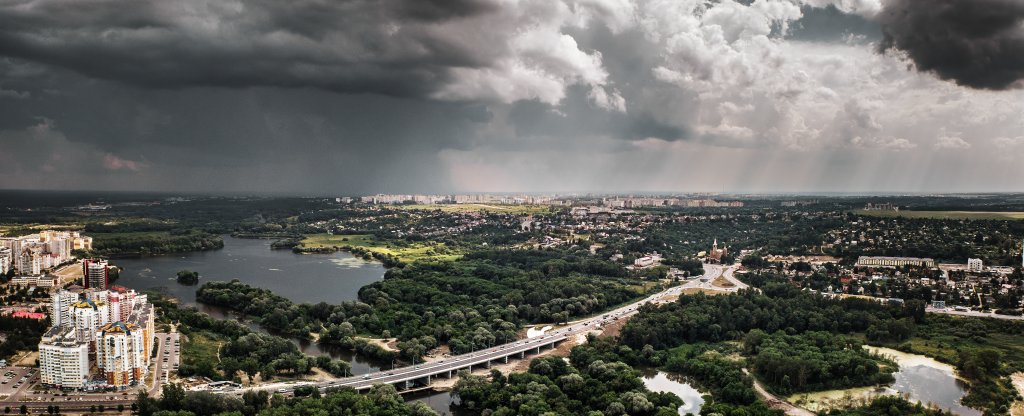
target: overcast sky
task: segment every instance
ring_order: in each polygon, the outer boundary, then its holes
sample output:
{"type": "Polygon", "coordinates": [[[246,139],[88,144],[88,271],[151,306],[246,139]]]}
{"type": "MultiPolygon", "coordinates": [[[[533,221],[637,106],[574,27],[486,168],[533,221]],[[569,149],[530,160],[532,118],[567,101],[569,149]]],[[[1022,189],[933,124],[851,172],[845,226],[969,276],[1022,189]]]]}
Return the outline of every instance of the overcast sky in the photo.
{"type": "Polygon", "coordinates": [[[929,192],[1024,191],[1024,0],[290,0],[0,0],[0,189],[93,189],[311,194],[502,191],[929,192]]]}

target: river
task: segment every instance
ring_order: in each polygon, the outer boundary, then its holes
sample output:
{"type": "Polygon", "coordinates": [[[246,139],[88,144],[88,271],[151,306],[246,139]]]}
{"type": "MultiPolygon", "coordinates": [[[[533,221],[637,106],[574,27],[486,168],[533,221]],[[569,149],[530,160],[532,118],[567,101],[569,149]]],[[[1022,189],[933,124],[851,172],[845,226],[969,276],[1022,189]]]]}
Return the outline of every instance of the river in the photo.
{"type": "Polygon", "coordinates": [[[963,405],[959,402],[967,392],[967,385],[957,377],[953,367],[925,356],[907,353],[888,348],[864,346],[872,352],[890,357],[899,364],[899,371],[894,373],[895,381],[892,385],[881,388],[866,387],[792,395],[788,400],[812,411],[855,404],[863,403],[880,394],[900,394],[912,402],[920,402],[926,405],[932,405],[965,416],[980,416],[983,412],[963,405]]]}
{"type": "MultiPolygon", "coordinates": [[[[271,239],[243,239],[224,236],[224,249],[199,252],[178,253],[164,256],[116,259],[111,262],[124,269],[115,284],[138,290],[157,289],[178,299],[182,304],[193,305],[212,316],[223,319],[244,319],[225,309],[197,303],[195,293],[198,287],[179,284],[176,280],[176,272],[186,269],[200,273],[200,284],[210,281],[226,281],[237,279],[246,284],[268,289],[297,303],[329,302],[334,303],[356,299],[359,288],[383,278],[385,269],[380,263],[364,261],[345,252],[326,254],[296,254],[288,250],[270,250],[271,239]]],[[[325,355],[351,362],[353,375],[365,374],[389,367],[390,363],[375,362],[342,349],[326,347],[310,341],[293,339],[303,353],[314,356],[325,355]]],[[[659,372],[643,379],[650,390],[674,392],[686,401],[679,414],[698,413],[703,400],[698,392],[687,384],[666,373],[659,372]]],[[[428,390],[411,394],[407,399],[423,401],[440,414],[445,415],[455,414],[449,404],[452,399],[450,392],[428,390]]],[[[251,328],[262,331],[259,326],[249,323],[251,328]]]]}
{"type": "MultiPolygon", "coordinates": [[[[288,250],[270,250],[271,239],[246,239],[224,236],[224,249],[181,253],[161,256],[115,259],[110,262],[124,269],[115,284],[138,290],[157,289],[178,299],[181,303],[195,306],[214,317],[240,319],[237,315],[225,309],[196,302],[196,286],[183,285],[176,282],[176,272],[186,269],[200,273],[200,284],[210,281],[226,281],[237,279],[247,284],[268,289],[297,303],[312,303],[321,302],[336,303],[357,299],[358,289],[383,278],[385,269],[380,263],[362,260],[346,252],[323,254],[296,254],[288,250]]],[[[293,340],[305,354],[316,356],[325,355],[351,362],[353,374],[362,374],[378,370],[383,364],[372,362],[349,351],[320,345],[304,340],[293,340]]],[[[256,325],[249,325],[254,329],[263,331],[256,325]]]]}
{"type": "Polygon", "coordinates": [[[699,415],[702,407],[704,403],[703,394],[693,387],[684,376],[677,374],[661,371],[648,369],[643,371],[642,376],[642,380],[647,389],[654,392],[668,392],[676,394],[684,401],[683,405],[679,407],[678,411],[680,415],[699,415]]]}
{"type": "Polygon", "coordinates": [[[179,253],[169,255],[137,258],[113,259],[111,263],[124,268],[116,284],[138,290],[159,289],[189,305],[194,305],[197,286],[188,286],[177,283],[176,272],[187,269],[200,273],[200,284],[210,281],[228,281],[236,279],[250,285],[268,289],[297,303],[314,303],[321,302],[336,303],[357,298],[358,290],[365,285],[382,279],[385,269],[380,263],[365,261],[346,252],[339,252],[328,254],[296,254],[288,250],[270,250],[271,239],[242,239],[224,235],[224,248],[219,250],[179,253]]]}

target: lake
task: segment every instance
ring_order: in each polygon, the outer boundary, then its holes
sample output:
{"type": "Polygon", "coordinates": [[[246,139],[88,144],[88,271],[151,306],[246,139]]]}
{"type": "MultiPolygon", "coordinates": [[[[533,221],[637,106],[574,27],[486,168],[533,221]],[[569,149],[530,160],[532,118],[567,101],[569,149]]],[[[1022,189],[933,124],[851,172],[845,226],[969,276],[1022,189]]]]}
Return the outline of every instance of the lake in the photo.
{"type": "Polygon", "coordinates": [[[654,392],[668,392],[676,394],[684,401],[683,405],[679,407],[678,411],[680,415],[699,415],[703,404],[704,404],[703,394],[693,387],[683,375],[648,369],[642,372],[642,381],[647,389],[654,392]]]}
{"type": "Polygon", "coordinates": [[[200,284],[210,281],[228,281],[235,279],[250,285],[268,289],[297,303],[315,303],[319,302],[338,303],[349,300],[355,300],[361,287],[382,279],[385,269],[380,263],[365,261],[346,252],[339,252],[328,254],[296,254],[288,250],[270,250],[271,239],[241,239],[224,235],[224,248],[219,250],[179,253],[161,256],[115,259],[110,262],[124,269],[115,284],[138,290],[161,289],[167,294],[176,297],[184,304],[195,305],[195,293],[198,286],[181,285],[176,280],[176,272],[187,269],[200,273],[200,284]]]}
{"type": "MultiPolygon", "coordinates": [[[[313,303],[320,302],[337,303],[357,299],[358,289],[383,278],[386,269],[378,262],[365,261],[346,252],[323,254],[296,254],[288,250],[270,250],[271,239],[244,239],[224,236],[224,249],[183,253],[161,256],[115,259],[110,262],[124,269],[115,284],[138,290],[158,289],[187,305],[193,305],[216,318],[245,320],[236,314],[222,308],[197,303],[195,293],[199,285],[191,286],[179,284],[176,279],[177,272],[186,269],[200,273],[200,284],[210,281],[228,281],[235,279],[250,285],[268,289],[297,303],[313,303]]],[[[303,353],[314,356],[327,355],[350,362],[353,374],[363,374],[376,371],[385,365],[354,355],[351,351],[319,345],[310,341],[293,339],[303,353]]],[[[251,322],[249,326],[255,330],[264,330],[251,322]]]]}
{"type": "Polygon", "coordinates": [[[881,388],[866,387],[793,395],[787,400],[813,411],[833,407],[865,402],[878,395],[885,394],[897,394],[903,396],[912,402],[920,402],[926,405],[932,405],[965,416],[980,416],[983,412],[963,405],[959,402],[967,392],[967,385],[957,377],[953,367],[925,356],[907,353],[888,348],[865,346],[871,352],[889,357],[898,363],[899,369],[894,375],[895,381],[892,385],[881,388]]]}

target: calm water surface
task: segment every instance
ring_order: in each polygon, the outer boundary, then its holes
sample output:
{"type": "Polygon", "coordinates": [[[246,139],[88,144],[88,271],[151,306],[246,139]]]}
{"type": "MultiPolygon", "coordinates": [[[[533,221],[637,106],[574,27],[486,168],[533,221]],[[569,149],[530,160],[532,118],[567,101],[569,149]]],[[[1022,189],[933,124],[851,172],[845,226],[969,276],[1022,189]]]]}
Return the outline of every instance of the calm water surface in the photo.
{"type": "Polygon", "coordinates": [[[881,394],[900,394],[910,401],[935,406],[963,416],[980,416],[983,412],[961,405],[960,400],[967,394],[967,385],[956,377],[955,369],[951,366],[921,355],[905,353],[894,349],[864,346],[872,352],[890,357],[899,364],[899,370],[894,375],[895,381],[892,385],[881,388],[866,387],[793,395],[788,400],[814,411],[870,401],[874,397],[881,394]]]}
{"type": "MultiPolygon", "coordinates": [[[[288,250],[270,250],[271,239],[241,239],[224,235],[224,249],[201,252],[177,253],[172,255],[124,259],[116,259],[111,262],[124,268],[116,284],[139,290],[157,289],[180,300],[183,304],[192,305],[216,318],[241,320],[254,330],[265,331],[260,327],[223,308],[197,303],[195,293],[199,286],[181,285],[176,280],[176,272],[185,269],[200,272],[200,284],[210,281],[229,281],[236,278],[246,284],[268,289],[297,303],[313,303],[320,302],[337,303],[357,299],[358,289],[383,278],[385,269],[380,263],[364,261],[345,252],[326,254],[296,254],[288,250]]],[[[350,362],[354,374],[374,372],[391,364],[376,363],[345,350],[320,345],[304,340],[292,339],[303,353],[314,356],[327,355],[350,362]]]]}
{"type": "Polygon", "coordinates": [[[683,405],[679,407],[678,411],[680,415],[699,415],[704,401],[701,393],[689,383],[685,377],[677,374],[648,369],[643,371],[642,380],[647,389],[656,392],[668,392],[676,394],[684,401],[683,405]]]}
{"type": "Polygon", "coordinates": [[[467,411],[457,411],[452,408],[454,400],[450,391],[445,391],[425,390],[408,394],[404,396],[407,401],[420,401],[425,403],[432,409],[440,415],[445,416],[459,416],[469,414],[467,411]]]}
{"type": "Polygon", "coordinates": [[[921,355],[911,354],[887,348],[867,347],[873,352],[892,357],[898,363],[900,368],[898,372],[894,374],[896,382],[889,388],[898,392],[909,395],[911,401],[919,401],[926,404],[932,404],[960,415],[971,416],[980,416],[983,412],[962,405],[960,401],[967,393],[968,386],[962,381],[956,377],[955,369],[951,366],[921,355]]]}
{"type": "Polygon", "coordinates": [[[242,239],[224,236],[224,249],[210,251],[181,253],[164,256],[122,259],[116,259],[111,262],[124,269],[116,283],[137,290],[162,289],[185,304],[194,305],[197,286],[185,286],[176,282],[176,272],[187,269],[199,272],[201,282],[238,280],[250,285],[268,289],[297,303],[314,303],[319,302],[338,303],[348,300],[356,300],[359,288],[384,277],[385,268],[380,263],[364,261],[345,252],[326,254],[296,254],[288,250],[270,250],[271,240],[259,239],[242,239]]]}

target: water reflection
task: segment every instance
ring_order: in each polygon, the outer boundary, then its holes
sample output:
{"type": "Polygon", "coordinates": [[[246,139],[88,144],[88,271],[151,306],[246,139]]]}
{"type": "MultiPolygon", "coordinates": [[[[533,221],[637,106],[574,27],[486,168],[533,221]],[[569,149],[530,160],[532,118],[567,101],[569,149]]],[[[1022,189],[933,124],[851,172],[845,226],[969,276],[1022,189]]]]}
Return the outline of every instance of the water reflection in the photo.
{"type": "Polygon", "coordinates": [[[390,368],[391,362],[386,363],[381,361],[375,360],[356,354],[350,350],[345,349],[335,346],[321,344],[307,340],[293,339],[292,341],[299,347],[300,351],[307,355],[314,356],[328,356],[334,359],[339,359],[350,363],[351,367],[351,371],[353,375],[360,375],[379,371],[382,369],[390,368]]]}
{"type": "Polygon", "coordinates": [[[894,375],[895,381],[892,385],[881,387],[866,387],[818,392],[790,396],[789,401],[794,402],[810,410],[815,411],[836,407],[841,407],[865,404],[878,395],[891,394],[901,395],[911,402],[919,402],[941,408],[963,416],[980,416],[982,412],[962,405],[960,401],[966,394],[968,387],[965,383],[956,377],[955,369],[951,366],[922,355],[911,354],[887,348],[864,346],[872,352],[889,357],[898,363],[899,369],[894,375]]]}
{"type": "Polygon", "coordinates": [[[117,284],[138,290],[159,289],[189,305],[195,304],[195,293],[198,286],[188,286],[177,284],[176,272],[186,269],[199,272],[201,277],[200,283],[211,281],[227,281],[235,278],[247,284],[268,289],[297,303],[310,302],[339,303],[343,301],[357,299],[359,288],[383,278],[385,270],[381,264],[362,260],[344,252],[305,255],[295,254],[288,250],[270,250],[270,240],[260,239],[241,239],[224,235],[224,249],[201,252],[176,253],[171,255],[136,258],[115,259],[110,261],[124,269],[117,284]]]}
{"type": "Polygon", "coordinates": [[[473,414],[470,412],[464,411],[459,411],[452,407],[453,404],[457,404],[457,398],[453,397],[450,391],[423,390],[425,391],[414,392],[404,395],[406,401],[420,401],[425,403],[432,409],[440,415],[459,416],[473,414]]]}
{"type": "Polygon", "coordinates": [[[684,401],[683,405],[679,407],[678,411],[680,415],[698,415],[704,402],[703,394],[691,385],[685,376],[673,373],[669,373],[650,369],[642,370],[642,380],[647,389],[656,392],[668,392],[676,394],[684,401]]]}
{"type": "MultiPolygon", "coordinates": [[[[368,262],[344,252],[305,255],[295,254],[288,250],[270,250],[270,240],[236,238],[224,235],[224,249],[202,252],[177,253],[172,255],[124,259],[116,259],[111,261],[124,269],[117,284],[138,290],[157,290],[178,299],[182,304],[194,306],[214,318],[236,320],[256,331],[267,333],[258,324],[228,309],[196,302],[195,293],[198,286],[187,286],[176,283],[176,272],[185,269],[196,271],[201,274],[201,282],[237,279],[245,283],[271,290],[296,302],[320,302],[337,303],[356,299],[360,288],[382,278],[385,270],[378,262],[368,262]]],[[[291,339],[303,353],[313,356],[325,355],[350,362],[353,374],[358,375],[378,371],[391,363],[378,363],[340,348],[317,344],[308,340],[291,339]]]]}

